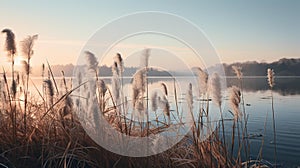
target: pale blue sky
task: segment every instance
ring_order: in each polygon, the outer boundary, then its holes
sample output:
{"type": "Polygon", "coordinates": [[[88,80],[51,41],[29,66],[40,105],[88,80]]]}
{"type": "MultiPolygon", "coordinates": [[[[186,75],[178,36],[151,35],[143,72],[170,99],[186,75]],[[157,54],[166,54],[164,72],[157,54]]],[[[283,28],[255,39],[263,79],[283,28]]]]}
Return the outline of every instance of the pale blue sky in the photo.
{"type": "MultiPolygon", "coordinates": [[[[207,2],[199,1],[178,1],[170,0],[162,1],[158,0],[150,1],[99,1],[93,0],[81,1],[77,0],[53,1],[40,1],[28,0],[26,1],[2,1],[0,12],[0,28],[11,28],[16,34],[18,41],[31,34],[39,34],[39,39],[36,46],[36,55],[33,59],[34,64],[38,64],[46,58],[53,64],[58,64],[75,63],[78,55],[85,42],[100,28],[105,24],[121,16],[140,11],[158,11],[167,12],[181,16],[192,22],[200,28],[204,32],[215,47],[221,58],[225,62],[243,61],[252,60],[260,61],[264,60],[268,62],[276,60],[283,57],[300,57],[300,1],[295,0],[283,1],[274,0],[266,1],[259,0],[243,1],[211,1],[207,2]]],[[[3,46],[4,37],[2,34],[0,45],[0,56],[3,57],[3,46]]],[[[0,61],[3,62],[3,58],[0,61]]]]}

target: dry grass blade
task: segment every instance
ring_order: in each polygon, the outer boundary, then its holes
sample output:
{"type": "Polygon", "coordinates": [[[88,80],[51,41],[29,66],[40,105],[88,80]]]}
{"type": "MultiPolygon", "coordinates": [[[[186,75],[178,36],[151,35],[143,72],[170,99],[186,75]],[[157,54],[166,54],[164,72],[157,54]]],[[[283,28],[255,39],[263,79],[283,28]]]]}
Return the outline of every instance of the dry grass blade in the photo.
{"type": "Polygon", "coordinates": [[[53,81],[56,89],[57,95],[59,93],[56,81],[53,74],[51,67],[48,61],[47,59],[48,69],[49,70],[53,81]]]}

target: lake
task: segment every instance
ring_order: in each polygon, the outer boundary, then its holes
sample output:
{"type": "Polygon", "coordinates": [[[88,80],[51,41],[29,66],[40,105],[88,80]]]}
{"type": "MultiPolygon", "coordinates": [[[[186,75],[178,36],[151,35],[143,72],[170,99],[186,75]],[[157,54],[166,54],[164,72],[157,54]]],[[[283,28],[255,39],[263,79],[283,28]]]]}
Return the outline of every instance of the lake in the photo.
{"type": "MultiPolygon", "coordinates": [[[[276,77],[273,92],[276,124],[277,144],[277,163],[281,164],[285,167],[295,167],[300,166],[300,145],[299,141],[300,137],[300,77],[276,77]]],[[[274,151],[272,122],[271,99],[271,92],[268,86],[267,79],[264,77],[245,77],[243,80],[243,91],[245,103],[246,112],[249,116],[248,121],[248,134],[254,136],[248,140],[250,140],[251,150],[251,155],[252,159],[256,159],[261,145],[262,136],[258,135],[264,135],[264,129],[265,121],[267,121],[266,126],[265,142],[263,148],[263,159],[274,163],[273,151],[274,151]]],[[[174,84],[172,78],[155,77],[148,80],[149,84],[149,91],[153,89],[161,87],[160,83],[163,82],[167,85],[169,92],[169,97],[171,106],[171,110],[175,110],[174,99],[174,84]]],[[[188,83],[192,83],[196,87],[196,81],[191,78],[181,77],[176,78],[178,88],[177,92],[180,93],[178,99],[179,103],[185,102],[185,94],[188,87],[188,83]]],[[[233,116],[228,111],[229,109],[228,96],[225,88],[223,95],[223,107],[224,117],[229,119],[233,116]]],[[[124,93],[130,97],[131,91],[130,78],[126,78],[124,81],[124,93]]],[[[238,85],[237,79],[233,77],[227,77],[227,87],[234,85],[238,85]]],[[[231,132],[232,122],[226,122],[226,134],[229,140],[231,137],[231,132]]],[[[42,79],[38,78],[34,78],[33,81],[40,90],[41,88],[42,79]]],[[[106,83],[110,85],[110,78],[103,78],[106,83]]],[[[197,103],[197,91],[194,91],[194,98],[197,103]]],[[[57,85],[62,85],[58,78],[57,85]]],[[[71,79],[67,77],[68,82],[69,84],[71,79]]],[[[32,86],[31,90],[36,90],[32,86]]],[[[212,111],[217,110],[212,107],[212,111]]],[[[33,91],[37,95],[38,96],[37,92],[33,91]]]]}
{"type": "MultiPolygon", "coordinates": [[[[294,77],[277,77],[275,80],[274,93],[273,91],[276,126],[277,148],[277,162],[285,167],[295,167],[300,166],[300,145],[299,141],[300,137],[300,106],[299,102],[300,98],[300,78],[294,77]]],[[[244,80],[245,85],[245,90],[244,95],[246,104],[247,103],[251,105],[246,107],[246,111],[249,115],[248,126],[248,133],[256,135],[259,134],[263,134],[264,124],[267,116],[266,130],[265,141],[263,151],[263,159],[273,162],[273,135],[271,103],[271,92],[267,89],[268,87],[266,78],[257,78],[248,78],[244,80]]],[[[251,147],[251,154],[255,160],[261,144],[261,137],[250,139],[251,147]]],[[[229,85],[234,82],[234,80],[229,80],[229,85]]]]}

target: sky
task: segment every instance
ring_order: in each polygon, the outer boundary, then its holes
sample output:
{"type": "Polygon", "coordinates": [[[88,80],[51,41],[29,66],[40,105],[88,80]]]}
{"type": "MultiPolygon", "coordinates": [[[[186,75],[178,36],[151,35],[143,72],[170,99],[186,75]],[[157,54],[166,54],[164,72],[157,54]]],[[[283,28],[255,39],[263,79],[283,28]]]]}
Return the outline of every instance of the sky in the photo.
{"type": "MultiPolygon", "coordinates": [[[[47,60],[52,64],[66,64],[71,63],[76,64],[78,57],[87,41],[92,37],[95,32],[108,23],[122,16],[137,12],[148,11],[156,11],[169,13],[180,16],[197,26],[205,35],[214,47],[222,62],[228,63],[250,61],[259,61],[272,62],[284,57],[287,58],[300,58],[300,23],[299,19],[300,13],[300,1],[295,0],[281,1],[277,0],[225,1],[184,1],[168,0],[162,1],[158,0],[148,1],[132,0],[126,1],[107,1],[89,0],[85,1],[73,0],[61,0],[42,1],[29,0],[25,1],[2,1],[0,12],[0,29],[8,28],[12,29],[16,36],[18,43],[28,35],[38,34],[39,38],[36,42],[34,49],[35,53],[32,59],[33,66],[39,66],[47,60]]],[[[166,50],[172,51],[173,42],[168,43],[169,39],[165,38],[163,42],[156,45],[157,40],[152,37],[148,39],[148,35],[145,39],[136,37],[123,41],[122,48],[115,48],[114,52],[122,51],[124,55],[131,55],[138,51],[133,49],[138,45],[141,47],[150,46],[164,48],[164,46],[172,46],[166,50]],[[132,50],[128,50],[127,46],[131,46],[132,50]]],[[[1,33],[0,38],[0,64],[4,65],[7,61],[4,50],[5,35],[1,33]]],[[[193,66],[198,63],[186,56],[186,60],[193,66]]],[[[105,58],[101,64],[111,64],[105,58]]],[[[170,30],[174,28],[170,24],[170,30]]],[[[151,23],[151,19],[146,21],[151,23]]]]}

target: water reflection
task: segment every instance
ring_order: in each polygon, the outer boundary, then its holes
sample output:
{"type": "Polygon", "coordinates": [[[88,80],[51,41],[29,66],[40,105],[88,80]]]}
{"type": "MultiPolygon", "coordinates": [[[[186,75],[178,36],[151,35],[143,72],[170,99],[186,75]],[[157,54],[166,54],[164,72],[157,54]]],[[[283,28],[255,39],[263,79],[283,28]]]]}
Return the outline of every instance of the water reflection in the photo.
{"type": "MultiPolygon", "coordinates": [[[[299,95],[300,93],[300,77],[276,77],[275,80],[275,85],[273,89],[274,91],[283,96],[294,95],[299,95]]],[[[269,86],[266,77],[244,77],[243,80],[243,87],[244,91],[249,92],[265,91],[269,90],[269,86]]],[[[175,79],[171,77],[149,77],[148,81],[150,85],[151,84],[162,81],[162,80],[166,82],[171,82],[175,79]]],[[[234,85],[239,85],[239,82],[237,78],[233,77],[227,77],[226,79],[227,83],[227,87],[230,87],[234,85]]],[[[176,80],[188,80],[193,79],[190,77],[175,77],[176,80]]],[[[125,78],[124,80],[124,84],[128,84],[131,83],[132,78],[125,78]]],[[[110,78],[104,78],[105,82],[109,85],[111,81],[110,78]]]]}
{"type": "MultiPolygon", "coordinates": [[[[275,80],[275,85],[273,89],[276,92],[283,96],[292,95],[296,95],[300,94],[300,78],[298,77],[276,77],[275,80]]],[[[243,79],[243,87],[244,91],[250,92],[263,91],[267,91],[269,88],[267,80],[267,78],[261,77],[247,77],[243,79]]],[[[234,78],[227,78],[227,86],[230,87],[233,85],[237,85],[238,83],[238,79],[234,78]]]]}

